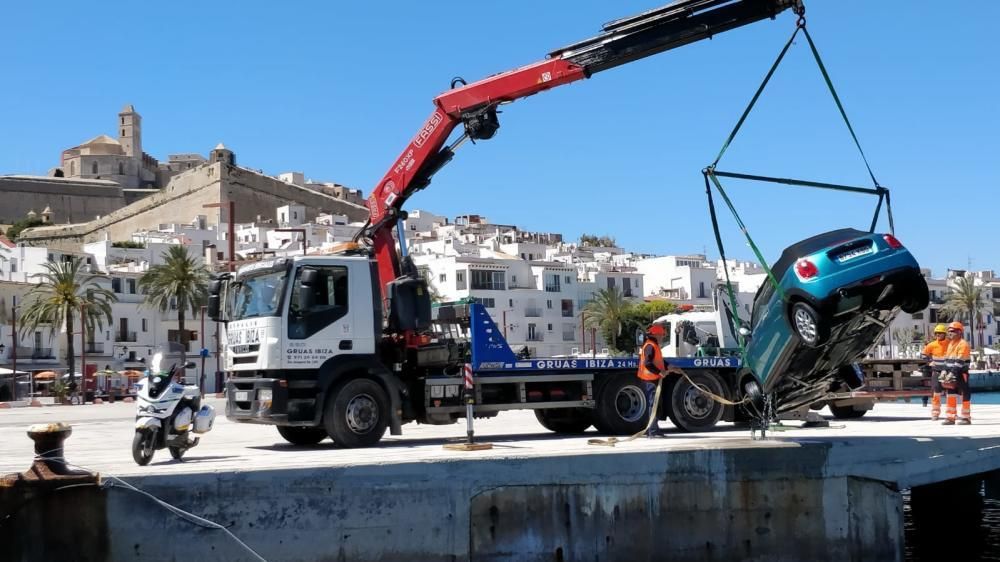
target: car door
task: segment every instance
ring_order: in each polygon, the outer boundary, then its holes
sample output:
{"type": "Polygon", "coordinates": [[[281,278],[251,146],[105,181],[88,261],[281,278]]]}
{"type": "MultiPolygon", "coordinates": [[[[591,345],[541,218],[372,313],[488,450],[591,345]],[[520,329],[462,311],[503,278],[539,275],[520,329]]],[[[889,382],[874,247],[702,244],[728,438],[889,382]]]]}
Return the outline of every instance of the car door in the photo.
{"type": "Polygon", "coordinates": [[[285,351],[283,364],[287,368],[317,368],[328,359],[336,355],[355,353],[355,329],[353,320],[357,307],[351,304],[352,289],[351,285],[352,263],[339,264],[307,265],[297,269],[290,296],[285,351]],[[299,303],[302,286],[301,279],[304,269],[316,270],[319,279],[311,287],[313,303],[307,308],[303,308],[299,303]]]}

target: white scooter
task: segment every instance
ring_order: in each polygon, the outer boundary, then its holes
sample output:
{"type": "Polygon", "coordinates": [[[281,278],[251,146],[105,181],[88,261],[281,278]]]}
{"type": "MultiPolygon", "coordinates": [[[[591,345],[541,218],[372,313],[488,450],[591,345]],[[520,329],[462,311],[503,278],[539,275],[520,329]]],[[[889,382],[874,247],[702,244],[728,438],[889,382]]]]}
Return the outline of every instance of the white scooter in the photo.
{"type": "MultiPolygon", "coordinates": [[[[201,394],[198,385],[182,385],[173,379],[182,377],[183,370],[175,364],[165,371],[159,370],[165,354],[158,351],[153,357],[145,377],[137,383],[137,412],[132,449],[133,460],[142,467],[152,460],[155,450],[168,448],[173,459],[181,460],[186,451],[198,444],[199,439],[191,434],[204,434],[212,429],[215,416],[214,408],[209,405],[201,405],[201,394]]],[[[189,362],[182,366],[186,369],[194,368],[194,362],[189,362]]]]}

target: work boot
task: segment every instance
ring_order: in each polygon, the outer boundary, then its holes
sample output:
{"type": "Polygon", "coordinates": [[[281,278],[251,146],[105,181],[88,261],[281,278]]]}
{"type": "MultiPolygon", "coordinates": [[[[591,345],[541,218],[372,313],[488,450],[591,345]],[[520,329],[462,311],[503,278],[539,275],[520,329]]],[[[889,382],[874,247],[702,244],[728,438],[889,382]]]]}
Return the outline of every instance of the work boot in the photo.
{"type": "Polygon", "coordinates": [[[947,419],[943,421],[941,425],[945,425],[946,426],[951,425],[955,425],[955,420],[951,419],[947,419]]]}
{"type": "Polygon", "coordinates": [[[971,419],[962,418],[957,421],[957,425],[971,425],[971,419]]]}

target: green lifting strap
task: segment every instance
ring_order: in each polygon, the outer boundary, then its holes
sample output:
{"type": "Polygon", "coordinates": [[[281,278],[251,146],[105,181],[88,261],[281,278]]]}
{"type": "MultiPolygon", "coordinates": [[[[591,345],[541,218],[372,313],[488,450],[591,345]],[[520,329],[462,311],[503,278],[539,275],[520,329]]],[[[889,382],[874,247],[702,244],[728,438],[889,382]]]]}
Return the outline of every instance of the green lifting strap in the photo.
{"type": "Polygon", "coordinates": [[[718,178],[725,177],[798,186],[820,188],[874,195],[879,197],[870,229],[873,233],[884,201],[891,233],[894,228],[889,190],[878,183],[818,51],[805,25],[805,18],[801,15],[793,33],[782,49],[723,145],[715,160],[703,172],[714,234],[723,264],[731,312],[736,323],[736,334],[742,359],[746,365],[745,338],[738,332],[742,322],[729,273],[712,191],[713,186],[717,190],[729,209],[776,292],[784,299],[785,294],[724,189],[718,178]],[[818,67],[872,179],[874,188],[870,188],[775,177],[725,172],[715,169],[738,133],[797,36],[801,29],[806,38],[818,67]]]}

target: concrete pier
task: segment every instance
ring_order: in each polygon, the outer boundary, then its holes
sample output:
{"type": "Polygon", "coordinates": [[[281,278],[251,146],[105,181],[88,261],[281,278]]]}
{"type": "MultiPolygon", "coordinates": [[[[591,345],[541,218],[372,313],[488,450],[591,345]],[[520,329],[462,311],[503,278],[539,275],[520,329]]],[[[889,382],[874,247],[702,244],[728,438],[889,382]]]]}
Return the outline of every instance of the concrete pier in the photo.
{"type": "MultiPolygon", "coordinates": [[[[159,455],[148,468],[128,464],[129,425],[105,420],[97,423],[115,449],[67,446],[66,455],[74,462],[117,475],[169,503],[228,527],[267,560],[490,560],[902,560],[902,498],[898,491],[1000,470],[1000,406],[975,406],[975,426],[946,428],[925,419],[926,410],[917,405],[879,404],[868,416],[822,429],[788,429],[763,442],[749,441],[747,430],[731,428],[704,434],[673,434],[666,439],[632,441],[613,448],[586,445],[587,437],[559,437],[540,429],[530,413],[509,413],[477,423],[477,434],[494,443],[492,451],[461,453],[441,450],[449,436],[460,438],[464,426],[406,426],[407,437],[387,439],[381,448],[348,451],[326,446],[303,448],[282,444],[273,428],[222,423],[180,464],[159,455]]],[[[105,502],[109,560],[255,559],[221,531],[201,527],[172,514],[146,496],[115,487],[86,490],[105,502]]],[[[6,420],[0,418],[0,473],[31,443],[22,437],[12,444],[6,420]]],[[[74,440],[87,434],[85,422],[74,426],[74,440]]]]}

